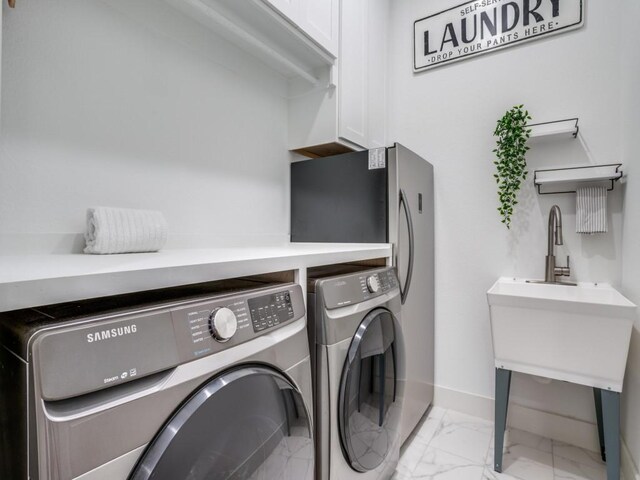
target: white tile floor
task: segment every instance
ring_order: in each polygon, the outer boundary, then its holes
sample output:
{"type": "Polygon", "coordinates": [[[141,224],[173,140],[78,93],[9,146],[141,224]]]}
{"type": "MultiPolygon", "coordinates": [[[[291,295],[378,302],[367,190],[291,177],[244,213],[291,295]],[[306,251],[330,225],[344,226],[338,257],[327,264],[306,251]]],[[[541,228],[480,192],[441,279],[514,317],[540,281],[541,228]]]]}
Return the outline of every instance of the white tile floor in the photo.
{"type": "Polygon", "coordinates": [[[403,448],[397,470],[392,480],[412,480],[416,479],[431,480],[606,480],[605,466],[597,453],[548,439],[529,433],[513,429],[507,430],[503,463],[503,474],[493,472],[493,423],[485,420],[434,406],[403,448]]]}

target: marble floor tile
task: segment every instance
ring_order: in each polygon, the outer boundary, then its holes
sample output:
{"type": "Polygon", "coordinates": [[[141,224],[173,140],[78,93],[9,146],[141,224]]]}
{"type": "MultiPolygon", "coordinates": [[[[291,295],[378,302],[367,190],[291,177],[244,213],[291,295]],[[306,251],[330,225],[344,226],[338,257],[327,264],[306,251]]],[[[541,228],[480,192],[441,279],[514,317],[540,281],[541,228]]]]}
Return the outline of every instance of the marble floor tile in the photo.
{"type": "Polygon", "coordinates": [[[451,410],[447,410],[442,417],[442,424],[446,427],[452,425],[478,431],[487,433],[491,435],[493,432],[493,422],[487,420],[461,413],[451,410]]]}
{"type": "Polygon", "coordinates": [[[514,477],[504,473],[498,473],[494,471],[490,466],[486,466],[483,475],[482,480],[519,480],[514,477]]]}
{"type": "Polygon", "coordinates": [[[444,415],[447,411],[448,410],[438,406],[431,406],[428,412],[428,416],[429,418],[442,419],[444,415]]]}
{"type": "Polygon", "coordinates": [[[464,458],[478,465],[484,464],[491,440],[491,432],[483,428],[477,429],[468,428],[469,423],[465,422],[461,424],[453,423],[445,424],[445,418],[434,435],[429,446],[464,458]]]}
{"type": "Polygon", "coordinates": [[[606,469],[604,464],[599,465],[596,467],[584,465],[577,462],[566,459],[562,457],[554,456],[554,462],[555,478],[558,480],[607,480],[606,469]]]}
{"type": "Polygon", "coordinates": [[[416,441],[421,442],[427,444],[431,441],[438,430],[442,422],[441,418],[433,418],[429,416],[420,423],[416,428],[414,432],[416,441]]]}
{"type": "Polygon", "coordinates": [[[482,480],[482,476],[484,471],[484,466],[475,463],[469,460],[432,447],[428,447],[418,464],[411,477],[412,480],[482,480]]]}
{"type": "Polygon", "coordinates": [[[411,475],[409,475],[396,471],[390,480],[411,480],[411,475]]]}
{"type": "MultiPolygon", "coordinates": [[[[410,443],[405,445],[400,454],[400,458],[396,470],[400,475],[411,475],[427,449],[427,444],[414,440],[410,443]]],[[[411,440],[407,440],[408,443],[411,440]]]]}
{"type": "Polygon", "coordinates": [[[576,462],[583,465],[589,466],[593,468],[598,468],[604,464],[601,459],[600,453],[591,451],[567,444],[562,442],[554,441],[553,444],[553,451],[554,457],[559,457],[576,462]]]}
{"type": "Polygon", "coordinates": [[[403,447],[397,471],[392,480],[606,480],[606,467],[599,454],[523,431],[510,428],[505,435],[505,446],[503,456],[503,473],[493,472],[493,423],[483,419],[444,409],[432,409],[403,447]]]}
{"type": "MultiPolygon", "coordinates": [[[[552,440],[532,433],[516,429],[510,428],[505,433],[504,444],[505,448],[518,445],[521,445],[552,454],[552,440]]],[[[493,439],[492,444],[493,446],[493,439]]]]}
{"type": "MultiPolygon", "coordinates": [[[[506,448],[503,454],[502,472],[507,477],[495,476],[494,478],[502,480],[505,478],[512,478],[522,480],[554,480],[553,457],[550,452],[546,452],[520,444],[516,444],[506,448]]],[[[487,465],[488,469],[493,470],[494,449],[491,447],[487,455],[487,465]]]]}

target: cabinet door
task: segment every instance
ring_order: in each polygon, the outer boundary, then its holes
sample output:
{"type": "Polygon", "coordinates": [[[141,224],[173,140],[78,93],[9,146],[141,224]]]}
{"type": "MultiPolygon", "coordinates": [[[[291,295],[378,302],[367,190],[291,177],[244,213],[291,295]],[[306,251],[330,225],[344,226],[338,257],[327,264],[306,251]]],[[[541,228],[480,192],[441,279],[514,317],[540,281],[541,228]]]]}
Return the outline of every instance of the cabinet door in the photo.
{"type": "Polygon", "coordinates": [[[339,44],[339,10],[340,0],[300,0],[300,12],[299,25],[303,31],[335,57],[337,56],[339,44]]]}
{"type": "Polygon", "coordinates": [[[302,0],[262,0],[269,4],[289,20],[295,24],[297,24],[299,20],[300,14],[300,4],[302,0]]]}
{"type": "Polygon", "coordinates": [[[369,0],[343,0],[341,8],[340,54],[338,59],[339,71],[339,126],[338,130],[339,136],[349,141],[366,148],[368,135],[368,80],[367,76],[368,64],[368,24],[369,0]]]}
{"type": "Polygon", "coordinates": [[[369,85],[368,94],[369,115],[368,148],[374,148],[386,146],[387,84],[388,79],[387,70],[387,49],[389,9],[389,0],[370,0],[368,28],[368,59],[369,63],[367,76],[369,85]]]}

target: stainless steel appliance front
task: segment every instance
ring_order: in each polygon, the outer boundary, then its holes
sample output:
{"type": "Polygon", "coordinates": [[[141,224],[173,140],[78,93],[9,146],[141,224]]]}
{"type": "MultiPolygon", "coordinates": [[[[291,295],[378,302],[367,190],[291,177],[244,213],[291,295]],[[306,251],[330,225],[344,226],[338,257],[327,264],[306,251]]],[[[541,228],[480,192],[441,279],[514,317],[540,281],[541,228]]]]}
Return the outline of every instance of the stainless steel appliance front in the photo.
{"type": "Polygon", "coordinates": [[[399,288],[394,269],[382,268],[326,278],[309,278],[309,329],[313,355],[314,389],[314,406],[316,414],[317,478],[322,480],[335,479],[347,480],[351,479],[368,480],[389,479],[393,474],[399,457],[401,415],[403,402],[404,346],[401,329],[399,288]]]}
{"type": "MultiPolygon", "coordinates": [[[[283,284],[231,294],[208,296],[141,307],[130,303],[119,304],[116,312],[67,319],[50,317],[32,332],[27,334],[37,311],[10,312],[5,319],[13,322],[17,348],[11,352],[8,343],[0,351],[0,367],[19,361],[28,382],[11,384],[4,367],[0,371],[1,394],[20,408],[12,413],[17,420],[2,419],[9,429],[12,458],[4,454],[0,460],[0,478],[50,480],[203,479],[256,479],[288,477],[312,480],[314,468],[311,375],[304,303],[299,285],[283,284]]],[[[59,311],[76,311],[72,306],[59,311]]]]}
{"type": "Polygon", "coordinates": [[[434,317],[435,295],[434,266],[434,170],[432,164],[399,143],[385,150],[384,162],[369,162],[370,152],[380,159],[379,152],[362,151],[292,163],[291,169],[291,241],[332,242],[389,242],[393,244],[394,260],[401,286],[403,328],[407,343],[406,413],[403,417],[402,438],[406,439],[425,413],[433,400],[434,384],[434,317]]]}

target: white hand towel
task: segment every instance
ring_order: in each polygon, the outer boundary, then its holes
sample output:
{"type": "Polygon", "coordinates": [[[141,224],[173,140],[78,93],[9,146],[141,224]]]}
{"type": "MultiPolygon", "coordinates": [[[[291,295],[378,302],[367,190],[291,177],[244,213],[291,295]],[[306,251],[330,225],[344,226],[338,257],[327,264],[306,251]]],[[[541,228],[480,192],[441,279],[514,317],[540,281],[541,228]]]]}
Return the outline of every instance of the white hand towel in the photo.
{"type": "Polygon", "coordinates": [[[607,233],[607,188],[604,186],[584,186],[577,188],[576,195],[576,233],[607,233]]]}
{"type": "Polygon", "coordinates": [[[96,207],[87,209],[87,231],[85,235],[86,244],[85,253],[96,254],[112,254],[121,253],[152,252],[160,250],[166,244],[168,227],[162,212],[156,211],[140,210],[103,207],[96,207]]]}

